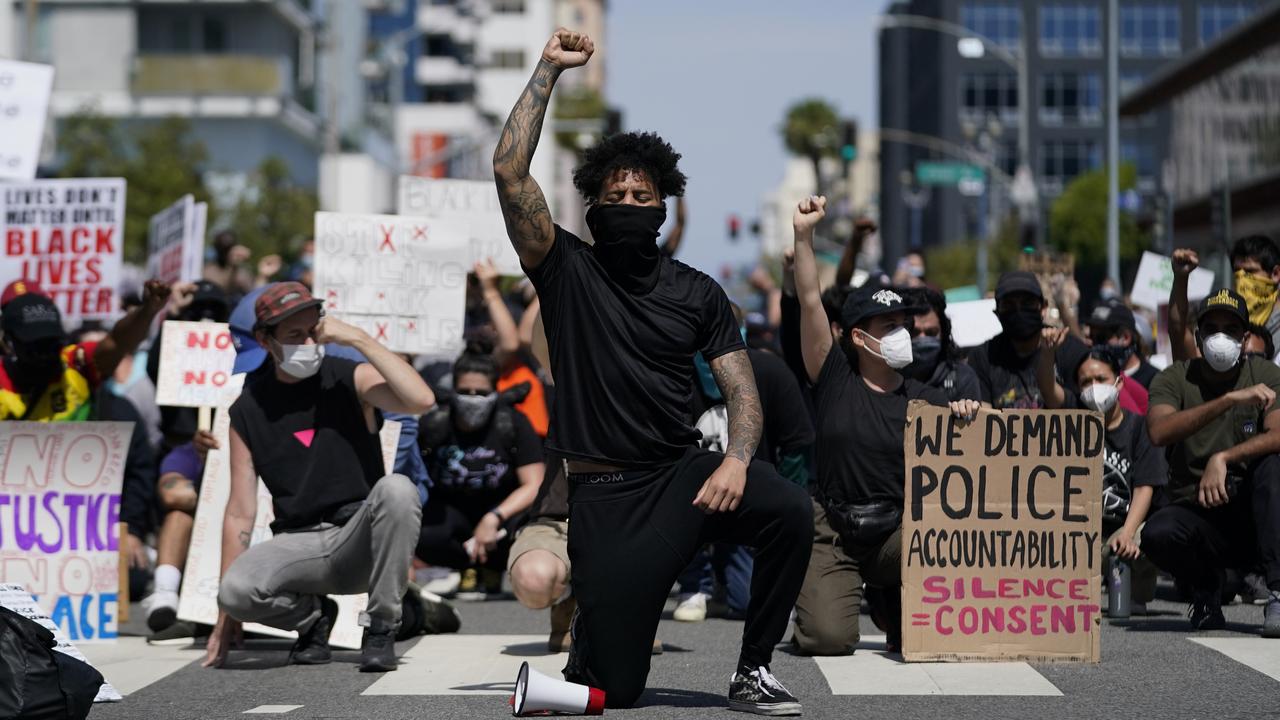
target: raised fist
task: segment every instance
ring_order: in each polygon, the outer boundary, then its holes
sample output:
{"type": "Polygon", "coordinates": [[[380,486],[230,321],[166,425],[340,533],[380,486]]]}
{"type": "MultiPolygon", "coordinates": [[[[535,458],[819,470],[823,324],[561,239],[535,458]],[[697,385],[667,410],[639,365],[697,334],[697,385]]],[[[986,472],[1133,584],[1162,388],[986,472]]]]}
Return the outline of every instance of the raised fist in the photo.
{"type": "Polygon", "coordinates": [[[542,59],[551,64],[561,69],[578,67],[586,64],[594,51],[594,43],[586,34],[572,31],[564,28],[559,28],[553,34],[542,51],[542,59]]]}
{"type": "Polygon", "coordinates": [[[793,216],[793,227],[798,232],[811,232],[816,225],[822,220],[825,215],[826,196],[810,196],[800,201],[793,216]]]}
{"type": "Polygon", "coordinates": [[[1175,275],[1182,276],[1189,276],[1199,265],[1198,255],[1195,251],[1188,249],[1176,249],[1172,256],[1172,268],[1175,275]]]}

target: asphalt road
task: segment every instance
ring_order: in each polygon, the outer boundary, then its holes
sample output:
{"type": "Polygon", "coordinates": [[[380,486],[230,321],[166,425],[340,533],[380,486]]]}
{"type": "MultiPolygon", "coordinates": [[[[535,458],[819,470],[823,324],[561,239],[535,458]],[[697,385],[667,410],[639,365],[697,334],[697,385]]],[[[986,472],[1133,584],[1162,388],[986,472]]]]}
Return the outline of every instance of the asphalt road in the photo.
{"type": "MultiPolygon", "coordinates": [[[[1214,718],[1280,718],[1280,641],[1259,638],[1260,606],[1227,607],[1228,631],[1190,634],[1181,604],[1159,600],[1151,606],[1158,614],[1119,624],[1104,623],[1100,665],[1052,665],[924,666],[902,663],[869,641],[850,658],[823,660],[794,656],[780,646],[772,666],[775,673],[801,701],[807,718],[939,718],[989,720],[996,718],[1214,718]]],[[[525,659],[551,673],[562,665],[563,657],[546,657],[547,614],[525,610],[512,600],[494,600],[459,604],[464,623],[460,635],[426,637],[397,646],[404,657],[399,671],[385,675],[360,674],[355,668],[359,652],[338,651],[331,666],[284,666],[289,642],[257,639],[232,656],[230,668],[214,670],[199,667],[200,647],[149,647],[138,638],[124,638],[117,647],[96,646],[84,650],[126,695],[122,702],[94,706],[93,720],[156,718],[232,718],[251,713],[303,718],[495,718],[509,716],[508,699],[519,663],[525,659]]],[[[606,711],[608,716],[635,718],[743,718],[726,710],[724,696],[736,657],[740,623],[716,619],[691,625],[664,618],[659,633],[668,650],[654,659],[648,689],[636,709],[606,711]]],[[[865,636],[877,631],[864,619],[865,636]]]]}

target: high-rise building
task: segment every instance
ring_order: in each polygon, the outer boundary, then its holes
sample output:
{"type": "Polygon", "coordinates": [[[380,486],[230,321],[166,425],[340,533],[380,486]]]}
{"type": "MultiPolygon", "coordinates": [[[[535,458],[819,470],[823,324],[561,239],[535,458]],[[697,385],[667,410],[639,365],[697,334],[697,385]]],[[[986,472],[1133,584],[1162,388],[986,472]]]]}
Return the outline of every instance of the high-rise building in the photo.
{"type": "MultiPolygon", "coordinates": [[[[1035,178],[1042,232],[1049,206],[1074,177],[1106,164],[1105,100],[1107,91],[1106,50],[1109,18],[1107,0],[905,0],[889,4],[880,34],[881,231],[888,263],[919,245],[943,244],[990,233],[987,219],[1002,216],[1011,205],[1009,187],[1018,167],[1025,163],[1035,178]],[[920,177],[920,163],[956,162],[990,166],[983,184],[947,182],[964,176],[961,171],[920,177]],[[1027,158],[1019,155],[1021,123],[1026,119],[1027,158]],[[963,35],[980,35],[984,43],[960,42],[963,35]],[[1018,66],[1026,69],[1026,87],[1019,82],[1018,66]],[[942,21],[933,24],[895,16],[942,21]]],[[[1249,0],[1119,0],[1119,95],[1139,85],[1165,66],[1195,52],[1255,12],[1260,3],[1249,0]]],[[[1123,120],[1120,131],[1120,160],[1136,165],[1138,192],[1148,206],[1159,190],[1163,163],[1170,153],[1167,109],[1123,120]]]]}
{"type": "Polygon", "coordinates": [[[190,119],[195,136],[208,147],[211,187],[234,187],[268,155],[283,158],[296,183],[314,188],[318,182],[318,159],[327,141],[357,133],[364,119],[356,109],[365,103],[357,63],[347,63],[330,54],[336,47],[363,53],[363,22],[349,23],[350,11],[362,12],[357,3],[287,0],[156,1],[143,3],[110,1],[33,4],[35,17],[27,15],[27,3],[3,0],[7,31],[3,44],[23,58],[55,66],[55,81],[49,112],[54,122],[86,110],[119,119],[126,127],[174,115],[190,119]]]}

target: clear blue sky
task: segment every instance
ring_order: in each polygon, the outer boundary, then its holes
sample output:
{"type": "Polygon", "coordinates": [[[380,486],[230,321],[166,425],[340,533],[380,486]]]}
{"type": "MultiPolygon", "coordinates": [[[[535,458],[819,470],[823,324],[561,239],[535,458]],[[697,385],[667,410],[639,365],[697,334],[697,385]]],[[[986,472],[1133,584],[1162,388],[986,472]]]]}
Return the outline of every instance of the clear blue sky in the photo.
{"type": "Polygon", "coordinates": [[[858,118],[861,127],[877,127],[877,50],[874,17],[887,6],[887,0],[818,0],[800,3],[787,0],[612,0],[608,3],[606,89],[609,101],[623,110],[626,128],[657,131],[683,154],[682,169],[687,174],[690,221],[680,259],[717,277],[722,264],[750,262],[758,256],[758,246],[745,231],[734,245],[726,240],[726,218],[733,212],[744,218],[744,226],[757,216],[760,198],[781,181],[787,155],[778,131],[787,108],[796,100],[812,96],[828,98],[843,115],[858,118]]]}

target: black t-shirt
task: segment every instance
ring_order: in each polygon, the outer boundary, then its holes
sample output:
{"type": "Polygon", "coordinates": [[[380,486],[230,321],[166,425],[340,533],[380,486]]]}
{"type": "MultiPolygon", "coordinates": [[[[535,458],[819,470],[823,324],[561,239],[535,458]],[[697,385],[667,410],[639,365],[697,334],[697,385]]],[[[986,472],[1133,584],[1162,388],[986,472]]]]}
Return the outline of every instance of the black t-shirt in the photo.
{"type": "Polygon", "coordinates": [[[981,400],[981,388],[976,374],[972,368],[962,362],[949,360],[939,362],[934,372],[926,384],[931,387],[941,391],[950,400],[981,400]]]}
{"type": "Polygon", "coordinates": [[[1141,486],[1163,487],[1168,483],[1168,466],[1163,452],[1151,443],[1148,432],[1145,417],[1123,410],[1123,419],[1117,428],[1106,432],[1104,457],[1103,502],[1104,516],[1109,519],[1122,521],[1127,513],[1134,489],[1141,486]]]}
{"type": "MultiPolygon", "coordinates": [[[[781,455],[803,451],[814,443],[814,432],[799,384],[783,359],[768,351],[747,349],[761,403],[764,426],[754,457],[776,465],[781,455]]],[[[692,406],[694,416],[698,417],[714,406],[723,404],[723,400],[708,398],[700,388],[694,394],[692,406]]]]}
{"type": "Polygon", "coordinates": [[[947,398],[943,392],[908,378],[892,393],[880,393],[870,389],[840,349],[834,346],[828,354],[815,385],[815,397],[817,405],[817,479],[820,492],[832,501],[840,503],[863,503],[885,499],[900,504],[904,501],[905,470],[904,438],[908,401],[920,398],[934,405],[947,405],[947,398]]]}
{"type": "Polygon", "coordinates": [[[486,428],[473,432],[462,432],[450,423],[450,431],[426,457],[428,474],[432,482],[431,499],[450,505],[477,522],[484,513],[502,502],[519,484],[517,468],[543,461],[541,440],[523,414],[511,408],[498,408],[493,419],[486,428]],[[510,422],[504,431],[496,413],[504,413],[510,422]]]}
{"type": "MultiPolygon", "coordinates": [[[[339,507],[365,499],[370,489],[385,473],[378,433],[369,431],[354,379],[357,362],[326,356],[316,376],[289,385],[276,379],[274,363],[269,361],[248,376],[242,394],[230,408],[231,425],[246,443],[256,471],[273,497],[275,519],[270,528],[276,533],[303,528],[324,521],[339,507]]],[[[376,413],[379,428],[382,422],[380,413],[376,413]]]]}
{"type": "Polygon", "coordinates": [[[1130,375],[1126,373],[1127,376],[1131,377],[1145,388],[1149,389],[1152,381],[1159,374],[1160,370],[1145,360],[1141,360],[1139,367],[1130,375]]]}
{"type": "MultiPolygon", "coordinates": [[[[1036,377],[1036,365],[1040,349],[1025,357],[1020,357],[1011,343],[1002,333],[970,354],[970,365],[978,377],[982,397],[976,399],[990,403],[994,409],[1037,409],[1045,407],[1036,377]]],[[[1057,380],[1067,392],[1069,407],[1076,391],[1076,380],[1071,376],[1090,348],[1073,336],[1069,336],[1056,354],[1057,380]]]]}
{"type": "Polygon", "coordinates": [[[745,347],[725,293],[710,277],[671,258],[661,257],[657,285],[648,293],[632,295],[612,280],[595,257],[593,248],[557,225],[555,242],[539,267],[526,270],[539,295],[548,343],[552,374],[558,384],[546,447],[571,458],[636,468],[674,463],[699,437],[690,410],[694,378],[693,355],[700,351],[708,361],[745,347]]]}

